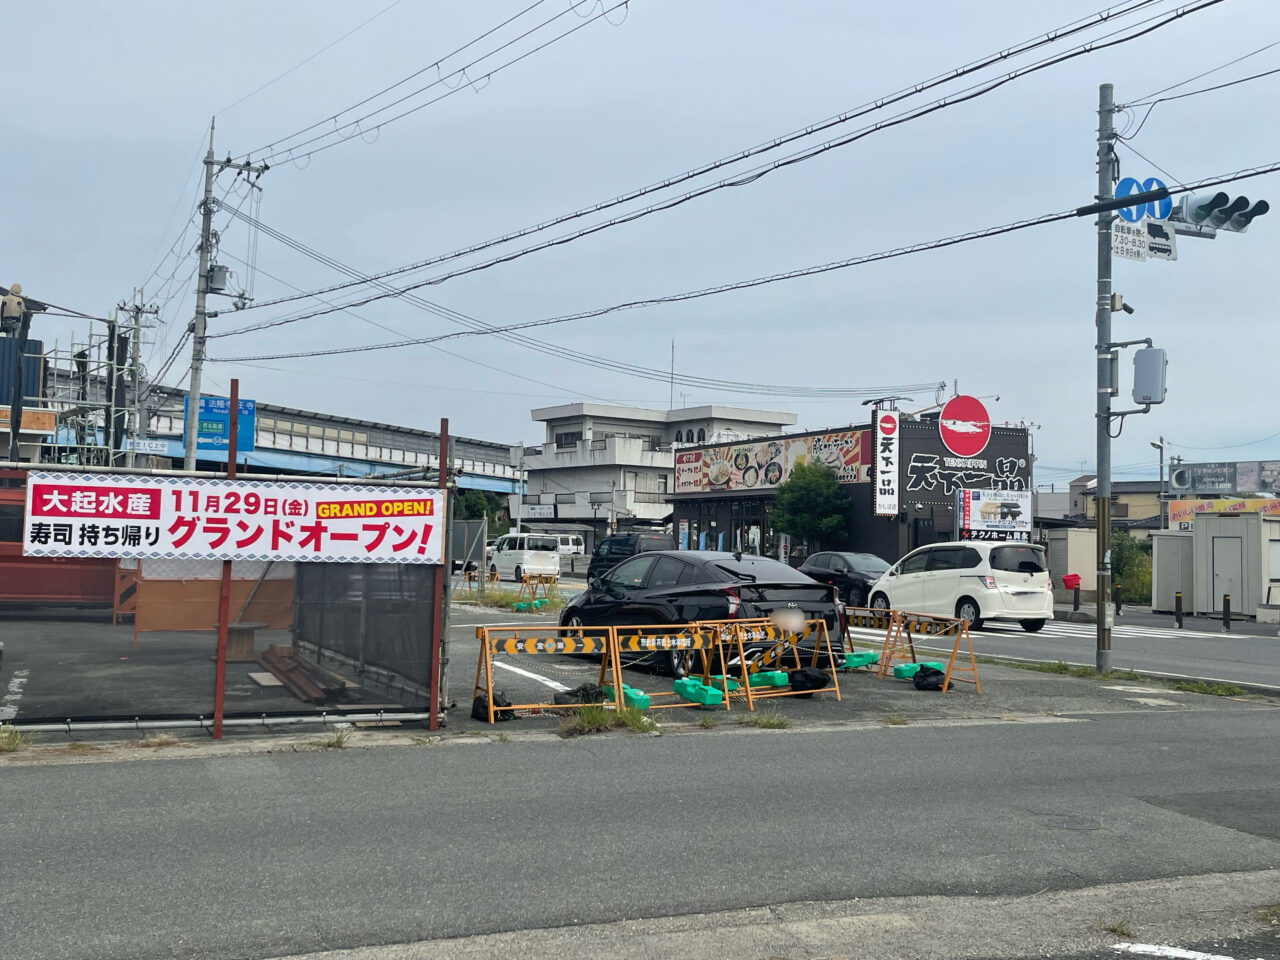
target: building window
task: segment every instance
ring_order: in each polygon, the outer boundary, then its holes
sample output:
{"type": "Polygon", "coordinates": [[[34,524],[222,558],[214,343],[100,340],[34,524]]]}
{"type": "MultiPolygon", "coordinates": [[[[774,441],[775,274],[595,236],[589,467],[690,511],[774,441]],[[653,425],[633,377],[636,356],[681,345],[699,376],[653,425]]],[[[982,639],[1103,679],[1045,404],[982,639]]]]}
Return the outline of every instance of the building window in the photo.
{"type": "Polygon", "coordinates": [[[583,438],[583,433],[580,431],[560,433],[555,435],[555,443],[557,448],[564,448],[576,446],[583,438]]]}
{"type": "Polygon", "coordinates": [[[704,443],[706,439],[705,429],[699,428],[697,432],[697,443],[704,443]]]}
{"type": "Polygon", "coordinates": [[[683,443],[683,436],[682,431],[678,430],[675,435],[674,442],[677,443],[683,443]]]}
{"type": "Polygon", "coordinates": [[[657,492],[662,493],[668,493],[669,476],[664,473],[657,476],[657,492]]]}

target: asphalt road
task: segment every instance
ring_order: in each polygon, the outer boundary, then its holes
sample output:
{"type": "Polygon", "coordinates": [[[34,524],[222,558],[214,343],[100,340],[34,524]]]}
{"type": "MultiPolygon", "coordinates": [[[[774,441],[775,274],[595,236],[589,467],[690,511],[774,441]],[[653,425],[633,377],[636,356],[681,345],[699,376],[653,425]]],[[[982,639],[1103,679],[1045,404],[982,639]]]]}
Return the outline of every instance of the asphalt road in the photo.
{"type": "MultiPolygon", "coordinates": [[[[1269,635],[1190,628],[1182,630],[1148,622],[1124,622],[1123,616],[1112,632],[1112,667],[1280,688],[1280,640],[1272,626],[1269,635]]],[[[1016,624],[991,623],[971,634],[976,654],[1044,661],[1061,661],[1093,667],[1096,661],[1096,630],[1094,624],[1053,621],[1035,634],[1026,633],[1016,624]]],[[[858,639],[883,640],[883,631],[854,631],[858,639]]],[[[1244,624],[1244,629],[1257,630],[1257,624],[1244,624]]]]}
{"type": "Polygon", "coordinates": [[[0,954],[17,959],[264,958],[339,948],[815,901],[944,895],[1039,897],[1046,892],[1165,877],[1267,870],[1280,866],[1280,711],[1268,703],[1201,698],[1204,707],[1177,711],[1155,708],[1087,717],[779,730],[732,728],[679,735],[497,741],[460,737],[456,745],[0,768],[0,954]]]}

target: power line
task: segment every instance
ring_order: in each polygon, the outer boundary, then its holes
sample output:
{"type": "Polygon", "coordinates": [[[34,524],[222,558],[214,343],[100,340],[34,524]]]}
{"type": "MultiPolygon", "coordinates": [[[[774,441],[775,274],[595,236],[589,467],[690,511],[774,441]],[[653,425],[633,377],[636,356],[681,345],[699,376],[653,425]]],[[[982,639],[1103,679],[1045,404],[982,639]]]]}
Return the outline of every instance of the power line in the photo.
{"type": "Polygon", "coordinates": [[[1151,101],[1162,94],[1220,71],[1280,45],[1279,39],[1193,76],[1170,85],[1145,96],[1136,101],[1124,106],[1139,106],[1151,101]]]}
{"type": "MultiPolygon", "coordinates": [[[[610,359],[515,334],[501,332],[496,326],[410,293],[404,299],[418,308],[476,331],[492,333],[509,342],[556,358],[645,379],[666,383],[672,381],[688,386],[746,394],[798,397],[803,396],[837,398],[883,396],[889,393],[906,393],[935,388],[935,382],[857,388],[839,387],[788,386],[765,384],[745,384],[739,381],[721,380],[700,375],[681,374],[610,359]]],[[[236,216],[292,249],[350,276],[364,276],[356,269],[323,254],[267,225],[259,223],[243,213],[235,212],[236,216]]],[[[405,339],[413,339],[408,335],[375,322],[349,310],[344,310],[348,315],[395,333],[405,339]]],[[[318,300],[327,303],[321,296],[318,300]]]]}
{"type": "Polygon", "coordinates": [[[1256,440],[1233,444],[1214,446],[1195,446],[1171,441],[1165,441],[1171,446],[1175,446],[1182,449],[1207,451],[1236,449],[1256,445],[1273,440],[1280,436],[1280,432],[1277,432],[1263,438],[1256,440]]]}
{"type": "Polygon", "coordinates": [[[215,116],[220,116],[278,82],[350,37],[367,25],[385,14],[398,5],[403,0],[392,0],[391,3],[363,21],[353,28],[306,58],[240,98],[229,105],[216,112],[215,116]]]}
{"type": "MultiPolygon", "coordinates": [[[[1064,38],[1129,15],[1162,0],[1139,0],[1135,3],[1109,7],[1095,14],[929,79],[761,144],[698,166],[662,180],[580,209],[467,247],[373,275],[370,280],[379,280],[414,272],[433,265],[457,259],[547,230],[633,201],[763,154],[885,108],[930,89],[1057,42],[1064,38]]],[[[303,299],[303,294],[257,302],[247,309],[256,309],[303,299]]],[[[325,294],[362,285],[360,281],[337,284],[314,292],[325,294]]],[[[627,222],[631,217],[614,219],[581,234],[570,235],[564,242],[605,227],[627,222]]],[[[676,199],[680,203],[699,194],[695,192],[676,199]]],[[[653,207],[648,213],[668,207],[653,207]]],[[[726,180],[721,185],[735,185],[726,180]]]]}
{"type": "Polygon", "coordinates": [[[340,129],[318,135],[270,154],[266,159],[271,160],[283,155],[287,161],[296,163],[359,136],[364,138],[371,134],[379,134],[382,128],[462,91],[464,82],[473,90],[484,89],[475,85],[482,82],[486,87],[493,76],[562,40],[602,18],[607,20],[608,14],[626,6],[631,0],[619,0],[612,7],[602,8],[599,13],[523,53],[489,70],[474,80],[468,75],[467,70],[481,63],[512,44],[531,35],[573,9],[572,4],[568,9],[449,75],[458,78],[458,82],[440,95],[366,128],[362,124],[389,110],[438,85],[450,86],[444,77],[348,123],[343,128],[355,127],[353,131],[343,136],[340,129]],[[334,136],[339,138],[297,154],[301,148],[334,136]]]}
{"type": "Polygon", "coordinates": [[[332,122],[337,127],[339,118],[377,99],[433,69],[437,70],[445,62],[496,33],[542,4],[547,0],[536,0],[534,2],[489,30],[422,68],[343,109],[322,119],[240,156],[236,159],[246,159],[253,154],[263,154],[293,139],[332,122]]]}
{"type": "MultiPolygon", "coordinates": [[[[602,316],[616,312],[696,299],[834,271],[956,245],[1079,217],[1078,209],[1070,209],[984,229],[780,273],[672,295],[642,299],[577,313],[497,327],[490,330],[467,330],[407,341],[373,344],[291,353],[241,357],[209,358],[216,362],[272,360],[365,352],[432,343],[464,337],[540,327],[602,316]]],[[[1247,179],[1280,171],[1280,162],[1238,171],[1168,190],[1174,195],[1247,179]]]]}

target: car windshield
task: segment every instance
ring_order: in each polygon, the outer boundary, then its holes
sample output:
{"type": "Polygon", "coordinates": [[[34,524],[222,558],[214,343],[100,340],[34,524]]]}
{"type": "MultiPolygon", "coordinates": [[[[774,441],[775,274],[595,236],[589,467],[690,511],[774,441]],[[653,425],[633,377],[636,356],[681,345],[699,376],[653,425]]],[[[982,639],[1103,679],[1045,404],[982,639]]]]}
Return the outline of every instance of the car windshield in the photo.
{"type": "Polygon", "coordinates": [[[607,538],[596,548],[595,555],[601,557],[623,557],[632,555],[633,541],[629,538],[614,539],[607,538]]]}
{"type": "Polygon", "coordinates": [[[1043,547],[1026,545],[1004,546],[995,548],[991,551],[990,564],[993,569],[1008,572],[1039,573],[1047,570],[1043,547]]]}
{"type": "Polygon", "coordinates": [[[890,565],[879,557],[869,554],[845,554],[844,557],[857,573],[877,577],[889,569],[890,565]]]}
{"type": "Polygon", "coordinates": [[[739,559],[732,557],[714,560],[710,565],[734,580],[778,582],[811,582],[812,578],[787,564],[768,558],[752,556],[744,556],[739,559]]]}

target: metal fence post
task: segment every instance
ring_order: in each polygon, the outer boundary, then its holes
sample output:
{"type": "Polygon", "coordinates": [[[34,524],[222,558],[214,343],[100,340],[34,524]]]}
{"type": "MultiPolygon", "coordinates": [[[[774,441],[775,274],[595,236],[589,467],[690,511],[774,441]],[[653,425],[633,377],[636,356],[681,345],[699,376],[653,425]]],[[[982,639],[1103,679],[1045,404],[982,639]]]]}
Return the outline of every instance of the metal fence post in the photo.
{"type": "Polygon", "coordinates": [[[1183,596],[1182,591],[1175,592],[1175,622],[1178,629],[1184,628],[1184,619],[1183,596]]]}
{"type": "Polygon", "coordinates": [[[1223,609],[1222,628],[1223,632],[1231,632],[1231,599],[1230,594],[1224,594],[1223,599],[1223,609]]]}
{"type": "Polygon", "coordinates": [[[1073,588],[1073,612],[1077,612],[1080,610],[1081,602],[1081,589],[1078,585],[1073,588]]]}

